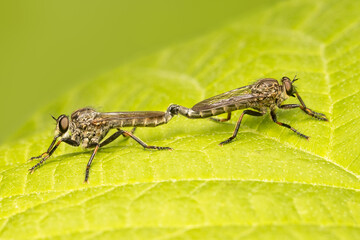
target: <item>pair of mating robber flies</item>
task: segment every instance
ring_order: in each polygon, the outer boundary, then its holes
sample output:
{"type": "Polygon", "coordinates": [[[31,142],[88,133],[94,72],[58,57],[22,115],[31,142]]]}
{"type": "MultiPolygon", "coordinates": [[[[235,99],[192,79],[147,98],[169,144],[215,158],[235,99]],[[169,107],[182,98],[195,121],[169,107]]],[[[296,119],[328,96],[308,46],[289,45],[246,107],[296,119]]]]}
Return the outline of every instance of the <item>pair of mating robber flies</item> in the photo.
{"type": "Polygon", "coordinates": [[[296,90],[293,84],[296,80],[296,75],[292,81],[287,77],[283,77],[280,84],[276,79],[268,78],[258,80],[253,84],[238,88],[207,99],[195,104],[192,108],[188,108],[171,103],[166,112],[154,111],[112,112],[98,112],[91,108],[85,108],[79,109],[72,113],[70,118],[66,115],[60,115],[57,119],[53,117],[56,122],[55,136],[47,151],[39,156],[29,159],[42,159],[35,165],[29,169],[31,173],[53,154],[61,142],[74,146],[79,146],[80,144],[85,148],[95,148],[87,165],[85,175],[85,182],[88,181],[90,167],[98,149],[110,143],[120,136],[129,137],[133,139],[145,148],[163,150],[167,149],[172,150],[168,147],[161,147],[148,145],[133,134],[136,127],[154,127],[169,122],[174,115],[180,114],[188,118],[206,118],[220,114],[227,113],[227,118],[222,119],[214,118],[209,118],[218,122],[224,122],[230,120],[232,111],[244,109],[238,120],[234,131],[231,137],[220,143],[220,145],[226,144],[232,141],[237,135],[242,119],[245,114],[253,116],[263,116],[270,108],[270,116],[275,123],[281,126],[288,128],[303,138],[308,139],[309,137],[301,133],[289,125],[278,121],[275,111],[277,108],[288,109],[299,108],[307,114],[319,120],[329,121],[324,114],[315,112],[307,107],[296,90]],[[289,96],[298,98],[300,104],[282,104],[289,96]],[[117,131],[107,138],[103,140],[111,129],[116,129],[117,131]],[[120,129],[124,127],[134,127],[133,131],[127,131],[120,129]]]}

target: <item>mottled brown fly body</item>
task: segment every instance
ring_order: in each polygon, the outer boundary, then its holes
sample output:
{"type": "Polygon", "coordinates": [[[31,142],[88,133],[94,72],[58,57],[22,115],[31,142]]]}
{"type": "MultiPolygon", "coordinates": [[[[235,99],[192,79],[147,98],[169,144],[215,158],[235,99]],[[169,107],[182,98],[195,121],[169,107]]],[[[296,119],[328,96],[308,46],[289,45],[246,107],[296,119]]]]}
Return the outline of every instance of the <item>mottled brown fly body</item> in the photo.
{"type": "Polygon", "coordinates": [[[175,113],[175,109],[171,105],[166,112],[154,111],[115,112],[98,112],[91,108],[85,108],[79,109],[72,113],[70,118],[65,115],[60,115],[57,119],[53,117],[56,121],[56,125],[55,136],[47,151],[40,155],[32,158],[29,160],[42,159],[35,165],[29,169],[31,173],[53,154],[61,142],[67,143],[72,146],[79,146],[80,144],[85,148],[95,148],[86,167],[85,182],[88,181],[90,166],[98,149],[110,143],[120,136],[129,137],[133,139],[145,148],[163,150],[167,149],[171,151],[171,147],[150,146],[132,134],[136,127],[155,127],[169,122],[175,113]],[[111,129],[116,129],[117,131],[103,141],[102,141],[111,129]],[[131,132],[119,129],[123,127],[135,127],[131,132]]]}
{"type": "Polygon", "coordinates": [[[180,114],[188,118],[206,118],[224,113],[228,113],[227,118],[223,119],[209,118],[218,122],[224,122],[230,120],[232,111],[245,109],[238,120],[234,131],[231,137],[219,144],[222,145],[231,142],[237,135],[242,119],[245,114],[253,116],[263,116],[270,108],[270,114],[273,121],[279,125],[288,128],[300,136],[308,139],[309,137],[301,133],[289,125],[278,121],[275,111],[277,108],[286,109],[299,108],[307,114],[317,119],[321,120],[328,121],[327,117],[324,114],[315,112],[307,107],[296,90],[293,84],[297,79],[290,80],[287,76],[281,79],[281,85],[276,79],[268,78],[260,79],[253,84],[235,89],[207,99],[195,104],[192,108],[188,108],[175,104],[171,105],[176,114],[180,114]],[[298,98],[300,104],[282,104],[289,96],[298,98]]]}

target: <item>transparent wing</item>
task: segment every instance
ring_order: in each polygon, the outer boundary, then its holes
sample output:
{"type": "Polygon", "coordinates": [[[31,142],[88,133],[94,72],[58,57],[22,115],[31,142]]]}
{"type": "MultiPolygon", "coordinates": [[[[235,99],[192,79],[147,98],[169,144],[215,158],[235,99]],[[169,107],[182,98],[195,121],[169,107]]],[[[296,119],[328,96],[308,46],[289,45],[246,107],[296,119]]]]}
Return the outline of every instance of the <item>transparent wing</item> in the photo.
{"type": "Polygon", "coordinates": [[[251,101],[253,98],[255,101],[256,97],[251,93],[251,86],[253,85],[249,85],[247,86],[246,86],[229,91],[204,100],[198,103],[192,107],[192,110],[196,111],[200,111],[226,106],[232,104],[246,102],[251,101]]]}

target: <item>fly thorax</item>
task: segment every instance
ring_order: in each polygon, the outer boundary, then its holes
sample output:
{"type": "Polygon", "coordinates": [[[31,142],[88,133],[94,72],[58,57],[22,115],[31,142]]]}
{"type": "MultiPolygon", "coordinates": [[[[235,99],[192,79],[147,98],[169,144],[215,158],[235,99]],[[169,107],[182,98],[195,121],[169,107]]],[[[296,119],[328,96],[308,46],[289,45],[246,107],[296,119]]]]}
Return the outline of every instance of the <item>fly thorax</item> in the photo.
{"type": "Polygon", "coordinates": [[[70,126],[69,131],[68,130],[71,139],[77,142],[79,142],[81,138],[81,136],[80,138],[81,133],[80,129],[77,128],[75,123],[71,122],[70,126]]]}
{"type": "Polygon", "coordinates": [[[289,98],[289,97],[286,93],[285,91],[279,91],[279,95],[276,102],[277,105],[280,106],[282,102],[289,98]]]}
{"type": "Polygon", "coordinates": [[[62,139],[63,138],[67,139],[71,137],[71,134],[69,129],[65,134],[62,135],[62,139]]]}
{"type": "Polygon", "coordinates": [[[87,147],[93,146],[100,143],[102,139],[106,136],[110,129],[108,126],[98,127],[99,126],[90,125],[88,128],[88,130],[83,132],[83,145],[87,147]]]}

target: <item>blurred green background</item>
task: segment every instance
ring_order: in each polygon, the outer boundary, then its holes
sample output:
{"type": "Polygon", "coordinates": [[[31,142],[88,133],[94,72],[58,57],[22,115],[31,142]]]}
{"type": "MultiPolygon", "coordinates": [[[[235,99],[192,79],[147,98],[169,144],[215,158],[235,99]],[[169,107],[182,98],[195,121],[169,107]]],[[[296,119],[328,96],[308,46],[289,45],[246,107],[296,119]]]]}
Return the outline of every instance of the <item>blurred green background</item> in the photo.
{"type": "Polygon", "coordinates": [[[0,124],[0,143],[5,141],[18,128],[40,107],[53,101],[74,86],[84,81],[90,80],[101,74],[137,57],[144,56],[170,45],[185,41],[204,34],[222,26],[235,19],[243,18],[255,11],[260,11],[275,1],[261,1],[262,4],[256,4],[258,0],[247,1],[231,0],[184,0],[178,1],[158,0],[78,1],[52,1],[48,0],[16,1],[0,1],[0,30],[1,34],[0,43],[0,70],[1,90],[0,107],[1,111],[0,124]]]}

